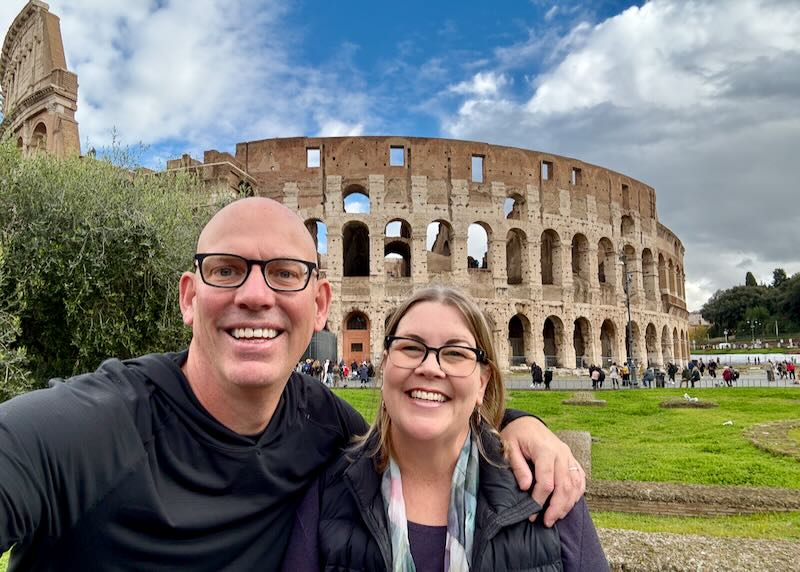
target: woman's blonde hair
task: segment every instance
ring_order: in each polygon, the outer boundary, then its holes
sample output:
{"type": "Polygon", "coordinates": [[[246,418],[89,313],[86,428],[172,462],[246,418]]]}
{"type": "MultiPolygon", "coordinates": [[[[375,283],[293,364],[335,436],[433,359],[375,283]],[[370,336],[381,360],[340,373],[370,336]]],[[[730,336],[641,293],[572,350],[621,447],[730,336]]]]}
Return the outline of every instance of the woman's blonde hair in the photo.
{"type": "MultiPolygon", "coordinates": [[[[420,303],[433,302],[451,306],[460,312],[476,342],[476,346],[484,351],[486,360],[480,367],[489,369],[489,377],[481,405],[476,408],[476,413],[470,416],[470,426],[474,434],[479,435],[481,428],[495,433],[499,439],[498,433],[505,409],[505,389],[497,361],[491,334],[486,320],[476,303],[454,288],[442,286],[435,286],[420,290],[411,295],[390,317],[385,332],[386,336],[394,335],[401,320],[411,308],[420,303]]],[[[366,446],[374,434],[378,438],[368,452],[374,459],[378,470],[382,473],[388,464],[389,456],[393,452],[391,436],[391,419],[384,405],[382,392],[377,415],[367,434],[357,439],[356,449],[366,446]]],[[[381,370],[388,355],[384,352],[381,370]]],[[[480,452],[485,455],[478,439],[480,452]]]]}

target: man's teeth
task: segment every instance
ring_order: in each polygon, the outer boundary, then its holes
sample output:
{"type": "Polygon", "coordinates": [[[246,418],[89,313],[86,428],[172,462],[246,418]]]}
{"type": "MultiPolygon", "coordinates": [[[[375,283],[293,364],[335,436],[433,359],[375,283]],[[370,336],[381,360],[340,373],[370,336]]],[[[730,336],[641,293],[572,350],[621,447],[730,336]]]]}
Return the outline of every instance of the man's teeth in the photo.
{"type": "Polygon", "coordinates": [[[274,338],[278,335],[278,331],[270,328],[234,328],[232,331],[232,336],[237,339],[246,338],[246,339],[255,338],[263,338],[270,339],[274,338]]]}
{"type": "Polygon", "coordinates": [[[410,393],[411,398],[424,400],[431,401],[442,402],[446,401],[446,397],[439,393],[430,392],[418,390],[412,390],[410,393]]]}

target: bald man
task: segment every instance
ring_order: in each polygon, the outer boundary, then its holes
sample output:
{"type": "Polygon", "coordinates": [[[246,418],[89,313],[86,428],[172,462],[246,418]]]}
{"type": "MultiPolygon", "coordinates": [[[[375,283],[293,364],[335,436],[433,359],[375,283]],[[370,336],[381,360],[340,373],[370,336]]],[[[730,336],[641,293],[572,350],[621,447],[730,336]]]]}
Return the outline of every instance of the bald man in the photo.
{"type": "MultiPolygon", "coordinates": [[[[292,371],[314,334],[325,326],[332,295],[330,283],[318,275],[314,242],[297,215],[277,202],[263,198],[249,198],[232,203],[214,215],[199,236],[194,271],[181,275],[180,304],[184,322],[193,329],[188,351],[172,354],[154,354],[127,361],[107,360],[93,373],[51,382],[49,389],[32,392],[0,405],[0,552],[13,548],[10,570],[278,570],[285,552],[294,513],[307,485],[352,437],[367,430],[363,418],[316,380],[292,371]]],[[[503,434],[512,444],[512,461],[522,488],[532,483],[521,449],[538,464],[535,496],[541,503],[556,486],[545,520],[548,524],[566,513],[582,494],[586,481],[568,449],[533,417],[514,420],[503,434]]]]}

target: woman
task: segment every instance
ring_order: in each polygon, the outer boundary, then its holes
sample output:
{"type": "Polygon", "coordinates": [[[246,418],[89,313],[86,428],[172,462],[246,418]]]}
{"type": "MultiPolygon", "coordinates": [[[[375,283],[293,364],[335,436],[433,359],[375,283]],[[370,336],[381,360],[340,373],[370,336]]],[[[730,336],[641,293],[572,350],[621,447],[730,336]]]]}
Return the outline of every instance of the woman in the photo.
{"type": "Polygon", "coordinates": [[[532,524],[527,516],[541,509],[525,491],[520,491],[504,461],[498,429],[504,407],[505,393],[486,321],[475,304],[453,289],[437,287],[417,292],[396,311],[388,324],[382,363],[383,379],[379,413],[367,435],[323,474],[311,488],[299,509],[284,566],[286,571],[349,570],[391,571],[532,570],[608,570],[607,564],[583,500],[553,529],[544,528],[540,518],[532,524]]]}

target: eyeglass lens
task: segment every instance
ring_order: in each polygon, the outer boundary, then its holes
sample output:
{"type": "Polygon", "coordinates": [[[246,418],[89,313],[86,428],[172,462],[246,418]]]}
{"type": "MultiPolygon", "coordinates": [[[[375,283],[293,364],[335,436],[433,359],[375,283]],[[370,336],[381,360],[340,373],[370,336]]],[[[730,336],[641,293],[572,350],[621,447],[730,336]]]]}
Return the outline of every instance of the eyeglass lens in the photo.
{"type": "MultiPolygon", "coordinates": [[[[237,287],[244,283],[248,275],[248,268],[250,264],[246,259],[235,255],[212,255],[204,258],[201,265],[201,273],[204,280],[212,285],[222,287],[237,287]]],[[[268,285],[275,290],[295,290],[304,288],[307,283],[310,271],[308,267],[301,262],[288,259],[274,259],[266,263],[263,268],[265,278],[268,285]]]]}
{"type": "MultiPolygon", "coordinates": [[[[477,355],[469,348],[454,346],[444,346],[438,349],[438,363],[444,373],[454,376],[467,376],[473,372],[477,363],[477,355]]],[[[420,342],[410,340],[399,339],[393,340],[389,348],[389,357],[394,365],[401,368],[412,369],[418,367],[426,358],[429,351],[433,350],[420,342]]]]}

